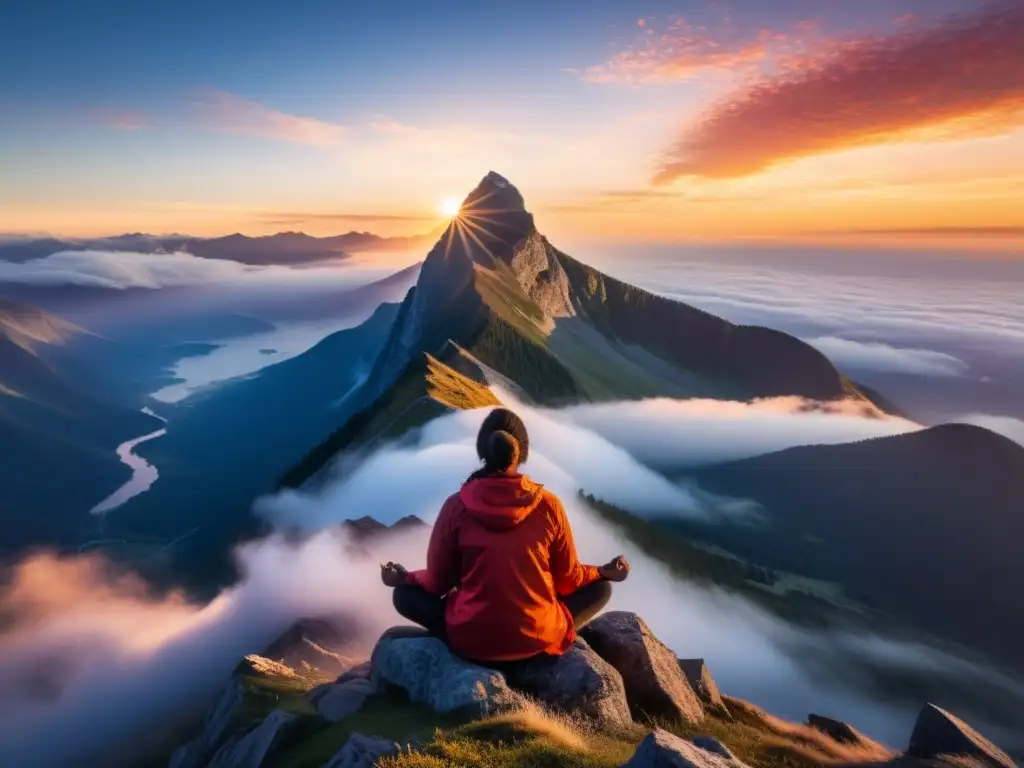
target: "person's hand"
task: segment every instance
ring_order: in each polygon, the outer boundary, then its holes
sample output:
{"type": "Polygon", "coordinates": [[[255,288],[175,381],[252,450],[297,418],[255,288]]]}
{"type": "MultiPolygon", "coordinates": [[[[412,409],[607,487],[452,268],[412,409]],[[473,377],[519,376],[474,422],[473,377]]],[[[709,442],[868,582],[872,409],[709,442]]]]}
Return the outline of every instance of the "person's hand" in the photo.
{"type": "Polygon", "coordinates": [[[606,565],[600,566],[598,570],[603,578],[612,582],[622,582],[627,578],[630,572],[630,567],[624,556],[619,555],[606,565]]]}
{"type": "Polygon", "coordinates": [[[390,561],[381,565],[381,578],[385,586],[393,588],[404,584],[408,573],[406,568],[399,564],[390,561]]]}

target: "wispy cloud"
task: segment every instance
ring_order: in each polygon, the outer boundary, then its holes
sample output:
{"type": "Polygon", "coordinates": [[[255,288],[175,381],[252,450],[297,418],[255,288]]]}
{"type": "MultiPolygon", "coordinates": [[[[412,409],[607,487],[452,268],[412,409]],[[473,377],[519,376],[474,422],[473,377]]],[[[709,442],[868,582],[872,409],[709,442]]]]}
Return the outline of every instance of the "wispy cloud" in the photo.
{"type": "Polygon", "coordinates": [[[273,109],[230,93],[214,90],[203,90],[193,102],[193,107],[200,120],[211,129],[222,132],[249,135],[279,141],[322,147],[337,146],[344,138],[346,129],[344,125],[306,116],[293,115],[273,109]]]}
{"type": "Polygon", "coordinates": [[[1024,226],[1010,226],[998,225],[982,226],[944,226],[922,227],[888,228],[858,229],[837,231],[833,230],[831,234],[843,234],[873,236],[943,237],[941,236],[976,238],[1024,238],[1024,226]]]}
{"type": "Polygon", "coordinates": [[[859,341],[833,336],[823,336],[806,341],[827,356],[842,369],[878,371],[942,377],[957,377],[965,375],[969,369],[968,364],[953,355],[929,349],[900,347],[878,342],[859,341]]]}
{"type": "Polygon", "coordinates": [[[582,213],[611,208],[621,209],[625,207],[666,200],[675,200],[686,197],[691,202],[700,200],[684,192],[664,189],[621,189],[600,191],[590,195],[583,196],[569,202],[545,206],[545,210],[560,213],[582,213]]]}
{"type": "Polygon", "coordinates": [[[949,16],[930,26],[905,28],[889,36],[871,36],[853,40],[834,40],[812,56],[791,59],[778,74],[738,90],[710,109],[696,126],[686,132],[664,157],[654,180],[667,183],[684,176],[727,178],[754,174],[783,161],[860,146],[915,139],[944,140],[1003,133],[1024,123],[1024,4],[1013,0],[987,6],[971,16],[949,16]]]}
{"type": "Polygon", "coordinates": [[[93,118],[108,127],[120,130],[138,130],[148,126],[148,121],[142,113],[134,110],[122,109],[94,108],[91,112],[93,118]]]}
{"type": "Polygon", "coordinates": [[[584,80],[592,83],[633,85],[654,82],[689,79],[709,70],[730,70],[764,61],[789,39],[785,34],[766,29],[759,30],[752,38],[735,39],[713,34],[707,28],[694,26],[678,17],[663,31],[656,31],[647,19],[638,19],[637,26],[642,30],[638,42],[617,53],[607,62],[577,71],[584,80]]]}
{"type": "Polygon", "coordinates": [[[285,226],[300,224],[307,222],[342,222],[365,223],[420,222],[436,222],[440,216],[421,214],[389,214],[355,213],[289,212],[264,212],[257,217],[266,224],[285,226]]]}

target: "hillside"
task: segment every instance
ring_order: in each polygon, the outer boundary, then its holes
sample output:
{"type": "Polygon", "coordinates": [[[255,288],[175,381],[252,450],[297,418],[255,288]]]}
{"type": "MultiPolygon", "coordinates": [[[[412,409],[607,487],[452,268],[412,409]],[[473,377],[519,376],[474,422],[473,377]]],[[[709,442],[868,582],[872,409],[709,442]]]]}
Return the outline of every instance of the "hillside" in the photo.
{"type": "MultiPolygon", "coordinates": [[[[363,419],[381,418],[391,403],[404,408],[402,398],[387,394],[393,386],[407,387],[414,371],[423,371],[423,354],[440,358],[450,343],[498,375],[512,381],[526,397],[543,404],[556,405],[584,400],[629,399],[653,396],[754,398],[787,394],[825,400],[848,397],[864,400],[865,408],[874,408],[866,396],[841,376],[822,354],[795,338],[766,328],[738,326],[695,308],[654,295],[604,275],[555,249],[538,231],[518,189],[493,171],[466,197],[461,210],[427,256],[414,289],[410,290],[358,401],[363,419]]],[[[312,452],[324,461],[350,444],[357,430],[344,424],[328,444],[312,452]]],[[[291,484],[316,472],[317,463],[308,463],[286,477],[291,484]]]]}
{"type": "Polygon", "coordinates": [[[1013,628],[1024,626],[1024,605],[1010,596],[1014,586],[1024,582],[1024,564],[1019,555],[1024,535],[1024,447],[983,428],[967,425],[945,425],[909,434],[834,446],[806,446],[690,472],[703,489],[735,497],[754,499],[764,507],[765,519],[760,525],[703,525],[674,521],[671,525],[767,566],[795,571],[844,585],[852,597],[906,619],[927,630],[986,651],[1024,670],[1024,653],[1013,628]]]}
{"type": "Polygon", "coordinates": [[[0,465],[0,482],[4,490],[0,498],[0,553],[11,553],[28,544],[79,542],[82,532],[89,528],[88,510],[130,475],[114,452],[120,442],[155,430],[160,422],[142,413],[106,404],[80,390],[66,372],[49,361],[50,355],[76,336],[87,335],[84,330],[48,312],[21,304],[0,301],[0,445],[5,460],[0,465]],[[47,510],[44,516],[34,511],[47,510]]]}
{"type": "Polygon", "coordinates": [[[259,529],[250,512],[253,500],[261,494],[271,491],[277,478],[302,458],[304,452],[327,438],[338,421],[345,421],[352,412],[351,393],[366,377],[399,309],[397,304],[383,304],[362,325],[332,333],[301,355],[265,368],[255,374],[224,382],[174,405],[161,408],[169,422],[166,436],[139,447],[139,453],[160,469],[160,481],[143,496],[133,500],[108,522],[108,532],[126,540],[167,542],[185,536],[171,554],[173,562],[160,564],[150,575],[162,581],[172,577],[204,591],[228,576],[227,561],[231,543],[259,529]]]}

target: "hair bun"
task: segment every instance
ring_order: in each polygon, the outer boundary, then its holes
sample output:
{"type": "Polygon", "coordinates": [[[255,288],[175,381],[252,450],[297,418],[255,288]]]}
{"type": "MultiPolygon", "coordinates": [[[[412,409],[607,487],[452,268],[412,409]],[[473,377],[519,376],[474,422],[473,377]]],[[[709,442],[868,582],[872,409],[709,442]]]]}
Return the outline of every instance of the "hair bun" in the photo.
{"type": "Polygon", "coordinates": [[[496,470],[504,470],[518,463],[520,452],[518,440],[511,433],[501,430],[497,430],[491,434],[487,442],[487,452],[485,458],[486,465],[496,470]]]}

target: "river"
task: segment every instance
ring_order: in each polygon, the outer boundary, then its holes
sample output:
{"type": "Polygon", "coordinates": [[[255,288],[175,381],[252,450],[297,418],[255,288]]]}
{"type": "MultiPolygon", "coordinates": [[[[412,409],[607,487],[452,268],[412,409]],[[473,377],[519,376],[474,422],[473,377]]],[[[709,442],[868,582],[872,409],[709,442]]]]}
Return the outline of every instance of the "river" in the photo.
{"type": "MultiPolygon", "coordinates": [[[[109,496],[91,509],[91,514],[103,515],[119,507],[132,498],[147,491],[160,476],[156,467],[134,452],[135,448],[141,444],[160,437],[166,434],[166,427],[158,430],[122,443],[117,447],[116,452],[121,461],[132,470],[132,477],[109,496]]],[[[165,419],[148,408],[143,408],[142,411],[166,423],[165,419]]]]}

